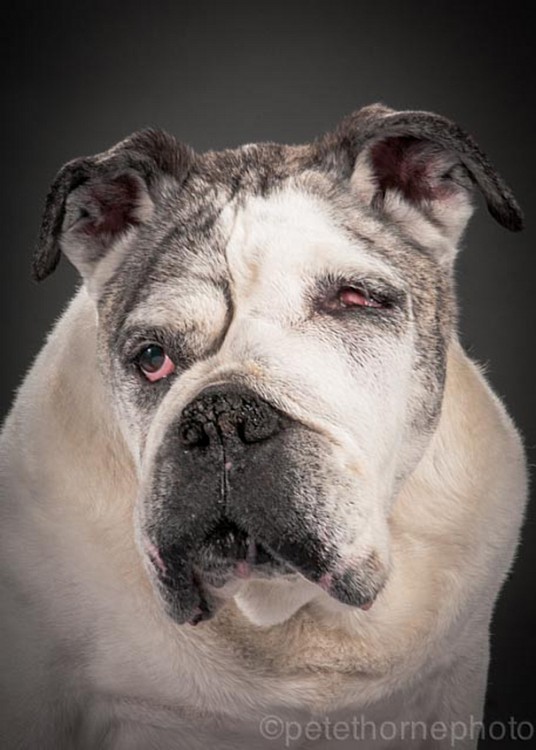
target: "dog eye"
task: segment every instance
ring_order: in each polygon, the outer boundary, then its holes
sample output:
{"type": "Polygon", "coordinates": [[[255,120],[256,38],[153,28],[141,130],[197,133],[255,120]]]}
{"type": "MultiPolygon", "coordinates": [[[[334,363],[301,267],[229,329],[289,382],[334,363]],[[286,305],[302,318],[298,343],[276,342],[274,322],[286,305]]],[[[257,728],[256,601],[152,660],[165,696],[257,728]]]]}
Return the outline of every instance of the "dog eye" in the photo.
{"type": "Polygon", "coordinates": [[[156,344],[151,344],[141,351],[136,358],[136,363],[139,369],[150,382],[155,382],[167,377],[174,372],[175,366],[173,362],[162,347],[156,344]]]}
{"type": "Polygon", "coordinates": [[[349,286],[345,286],[338,291],[337,300],[340,307],[348,308],[357,307],[366,307],[381,308],[385,306],[380,300],[376,299],[364,290],[349,286]]]}

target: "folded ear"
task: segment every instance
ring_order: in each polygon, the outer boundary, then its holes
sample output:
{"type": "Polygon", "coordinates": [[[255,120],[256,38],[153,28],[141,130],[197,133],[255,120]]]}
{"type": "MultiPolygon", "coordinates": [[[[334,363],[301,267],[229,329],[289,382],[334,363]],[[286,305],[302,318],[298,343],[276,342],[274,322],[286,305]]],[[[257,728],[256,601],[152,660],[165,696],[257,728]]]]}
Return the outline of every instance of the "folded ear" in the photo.
{"type": "Polygon", "coordinates": [[[454,243],[458,241],[472,212],[471,188],[476,185],[482,193],[492,216],[505,227],[516,232],[524,227],[522,213],[512,193],[471,137],[458,126],[445,118],[428,112],[414,111],[396,112],[381,105],[370,105],[345,118],[334,132],[326,136],[320,144],[324,154],[337,154],[336,160],[350,178],[354,190],[360,200],[402,226],[404,231],[418,235],[418,240],[434,232],[454,243]]]}
{"type": "Polygon", "coordinates": [[[46,201],[39,238],[33,261],[33,277],[41,281],[55,269],[63,251],[86,281],[90,279],[100,262],[120,241],[129,237],[151,218],[166,178],[180,183],[184,181],[193,157],[191,151],[165,132],[150,129],[137,132],[107,151],[92,157],[76,159],[66,164],[59,172],[51,187],[46,201]]]}

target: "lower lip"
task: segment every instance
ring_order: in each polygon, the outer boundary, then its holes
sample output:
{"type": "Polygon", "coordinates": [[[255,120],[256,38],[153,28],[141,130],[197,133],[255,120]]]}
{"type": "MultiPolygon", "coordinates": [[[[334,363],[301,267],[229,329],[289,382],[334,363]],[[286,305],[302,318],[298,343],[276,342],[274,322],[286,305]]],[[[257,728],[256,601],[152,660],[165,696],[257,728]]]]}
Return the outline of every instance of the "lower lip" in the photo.
{"type": "MultiPolygon", "coordinates": [[[[325,573],[318,581],[318,586],[322,589],[327,593],[330,594],[330,590],[333,583],[333,575],[330,573],[325,573]]],[[[374,603],[374,599],[365,602],[359,606],[359,609],[366,611],[370,610],[374,603]]]]}

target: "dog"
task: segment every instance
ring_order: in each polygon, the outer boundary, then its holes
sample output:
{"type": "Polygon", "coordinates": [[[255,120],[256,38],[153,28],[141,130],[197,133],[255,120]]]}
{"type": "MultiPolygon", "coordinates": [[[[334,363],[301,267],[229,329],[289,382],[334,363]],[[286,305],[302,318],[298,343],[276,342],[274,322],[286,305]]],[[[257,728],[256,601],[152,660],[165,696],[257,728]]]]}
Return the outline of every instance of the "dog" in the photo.
{"type": "Polygon", "coordinates": [[[460,239],[472,211],[473,187],[480,190],[494,219],[511,231],[522,229],[522,214],[511,192],[468,133],[440,115],[370,105],[346,117],[334,130],[307,145],[250,144],[234,150],[198,154],[162,130],[140,130],[97,157],[75,159],[60,169],[47,198],[33,269],[36,280],[47,278],[64,254],[81,274],[82,285],[37,358],[3,427],[1,441],[2,535],[2,748],[36,750],[259,749],[284,747],[475,748],[485,693],[490,621],[496,597],[512,563],[526,500],[526,463],[521,440],[507,412],[458,342],[453,266],[460,239]]]}

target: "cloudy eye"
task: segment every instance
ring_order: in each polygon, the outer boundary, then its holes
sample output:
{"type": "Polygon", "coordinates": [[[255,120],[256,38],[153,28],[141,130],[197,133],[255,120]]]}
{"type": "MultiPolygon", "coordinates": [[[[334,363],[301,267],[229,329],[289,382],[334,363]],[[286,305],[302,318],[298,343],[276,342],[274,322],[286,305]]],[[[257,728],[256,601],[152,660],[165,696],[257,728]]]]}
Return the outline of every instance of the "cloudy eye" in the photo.
{"type": "Polygon", "coordinates": [[[150,382],[155,382],[164,378],[173,373],[175,369],[175,365],[162,347],[156,344],[151,344],[141,351],[136,359],[136,363],[139,369],[150,382]]]}
{"type": "Polygon", "coordinates": [[[380,308],[385,307],[383,303],[371,296],[363,290],[354,287],[346,286],[339,290],[337,298],[339,306],[347,308],[356,307],[367,307],[380,308]]]}

